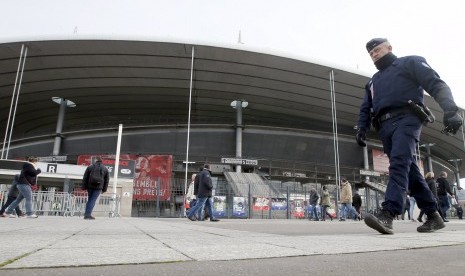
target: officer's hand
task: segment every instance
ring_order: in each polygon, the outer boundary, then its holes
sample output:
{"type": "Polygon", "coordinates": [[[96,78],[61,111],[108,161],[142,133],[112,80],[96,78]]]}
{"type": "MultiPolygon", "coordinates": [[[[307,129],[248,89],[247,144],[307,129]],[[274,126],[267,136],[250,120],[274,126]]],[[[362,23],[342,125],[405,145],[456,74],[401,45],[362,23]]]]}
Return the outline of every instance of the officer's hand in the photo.
{"type": "Polygon", "coordinates": [[[364,147],[366,147],[366,131],[363,129],[358,129],[356,136],[356,140],[359,146],[364,147]]]}
{"type": "Polygon", "coordinates": [[[445,112],[444,115],[444,124],[445,128],[443,132],[444,132],[449,135],[455,135],[458,130],[462,124],[463,122],[463,118],[456,112],[445,112]]]}

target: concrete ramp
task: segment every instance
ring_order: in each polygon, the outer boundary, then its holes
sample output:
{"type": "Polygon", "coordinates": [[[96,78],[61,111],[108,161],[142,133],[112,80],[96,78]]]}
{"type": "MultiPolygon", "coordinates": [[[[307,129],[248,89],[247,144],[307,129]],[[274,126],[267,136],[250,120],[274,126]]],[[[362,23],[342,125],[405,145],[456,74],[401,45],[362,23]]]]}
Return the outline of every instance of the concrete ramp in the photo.
{"type": "Polygon", "coordinates": [[[373,182],[363,182],[363,184],[364,184],[372,189],[380,192],[384,194],[385,194],[387,186],[385,184],[373,182]]]}
{"type": "Polygon", "coordinates": [[[270,197],[274,198],[283,197],[281,193],[264,182],[260,175],[253,173],[243,173],[229,172],[225,172],[224,174],[228,182],[231,186],[233,191],[236,196],[243,196],[247,197],[249,194],[249,188],[251,196],[256,197],[270,197]]]}

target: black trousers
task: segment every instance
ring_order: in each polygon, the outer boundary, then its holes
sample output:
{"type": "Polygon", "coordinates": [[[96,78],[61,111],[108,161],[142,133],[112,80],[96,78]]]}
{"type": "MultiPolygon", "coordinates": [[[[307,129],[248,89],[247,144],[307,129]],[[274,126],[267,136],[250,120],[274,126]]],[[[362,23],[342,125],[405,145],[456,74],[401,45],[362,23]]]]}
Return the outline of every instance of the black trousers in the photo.
{"type": "MultiPolygon", "coordinates": [[[[8,207],[17,197],[8,196],[7,199],[7,200],[2,207],[0,211],[0,215],[4,214],[5,211],[8,207]]],[[[15,209],[17,215],[19,216],[23,214],[23,213],[20,209],[18,205],[15,209]]]]}

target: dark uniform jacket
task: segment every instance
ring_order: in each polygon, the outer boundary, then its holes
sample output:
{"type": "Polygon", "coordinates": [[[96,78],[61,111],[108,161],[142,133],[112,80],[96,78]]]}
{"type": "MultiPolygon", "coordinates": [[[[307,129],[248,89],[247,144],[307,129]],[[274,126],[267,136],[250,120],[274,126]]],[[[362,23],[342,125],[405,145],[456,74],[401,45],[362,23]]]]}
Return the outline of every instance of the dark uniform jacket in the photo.
{"type": "Polygon", "coordinates": [[[419,56],[405,56],[407,57],[396,58],[390,66],[374,74],[372,78],[368,83],[365,88],[366,93],[360,109],[360,115],[358,125],[359,129],[369,130],[371,119],[371,108],[375,117],[380,116],[394,109],[401,108],[408,108],[408,101],[411,100],[416,103],[423,104],[423,90],[429,93],[438,103],[444,111],[458,111],[457,107],[454,102],[452,94],[450,89],[446,83],[440,79],[439,75],[429,66],[424,58],[419,56]]]}

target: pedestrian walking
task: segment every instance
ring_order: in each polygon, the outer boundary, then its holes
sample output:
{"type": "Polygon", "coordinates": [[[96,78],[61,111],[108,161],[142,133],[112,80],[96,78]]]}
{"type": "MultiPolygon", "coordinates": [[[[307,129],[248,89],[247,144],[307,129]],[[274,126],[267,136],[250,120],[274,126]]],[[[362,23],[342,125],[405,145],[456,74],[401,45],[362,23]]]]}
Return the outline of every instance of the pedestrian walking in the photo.
{"type": "Polygon", "coordinates": [[[97,200],[101,193],[105,193],[107,191],[109,180],[109,173],[107,168],[102,163],[102,157],[95,157],[95,163],[87,167],[83,177],[82,188],[87,191],[88,195],[88,200],[85,208],[84,219],[89,220],[93,220],[96,218],[92,214],[94,208],[97,200]]]}
{"type": "MultiPolygon", "coordinates": [[[[16,174],[14,177],[12,184],[8,191],[7,201],[5,202],[0,210],[0,216],[3,217],[7,217],[4,213],[6,209],[11,203],[15,201],[19,194],[19,190],[18,190],[17,186],[19,179],[20,174],[16,174]]],[[[23,217],[24,213],[20,210],[19,205],[14,209],[15,211],[17,216],[19,217],[23,217]]]]}
{"type": "Polygon", "coordinates": [[[362,219],[361,210],[362,203],[362,199],[358,191],[355,191],[355,192],[352,199],[352,205],[355,209],[356,215],[357,215],[356,219],[360,221],[362,219]]]}
{"type": "Polygon", "coordinates": [[[332,216],[328,211],[329,206],[330,208],[330,196],[329,192],[326,187],[327,186],[323,186],[322,196],[321,201],[320,203],[322,208],[321,213],[322,220],[325,221],[326,219],[326,215],[328,215],[332,222],[333,218],[332,216]]]}
{"type": "Polygon", "coordinates": [[[191,209],[188,215],[188,219],[195,221],[196,219],[194,215],[197,213],[197,218],[202,218],[202,211],[205,205],[207,207],[211,222],[216,222],[220,220],[213,216],[213,211],[212,194],[213,186],[212,182],[210,169],[210,165],[206,164],[201,172],[199,172],[198,177],[199,179],[197,201],[196,205],[191,209]]]}
{"type": "Polygon", "coordinates": [[[37,176],[41,173],[41,169],[37,167],[38,158],[32,156],[27,159],[28,161],[23,165],[17,184],[17,188],[19,192],[18,196],[8,207],[5,211],[5,215],[11,218],[15,218],[16,216],[12,214],[13,210],[18,206],[23,199],[25,199],[26,218],[39,218],[33,211],[32,206],[32,186],[37,184],[37,176]]]}
{"type": "Polygon", "coordinates": [[[318,213],[317,210],[318,202],[320,198],[320,197],[315,188],[311,188],[309,197],[309,205],[310,205],[312,209],[312,213],[311,218],[309,215],[309,220],[319,221],[318,213]]]}
{"type": "Polygon", "coordinates": [[[444,222],[448,222],[447,217],[447,212],[450,208],[450,203],[449,198],[454,198],[454,196],[449,183],[447,179],[448,174],[444,171],[442,171],[439,176],[437,180],[437,187],[438,201],[444,222]]]}
{"type": "MultiPolygon", "coordinates": [[[[444,220],[442,213],[439,206],[439,201],[437,191],[437,184],[435,178],[434,179],[435,175],[434,172],[429,172],[425,175],[425,179],[428,185],[428,187],[432,192],[434,199],[435,197],[436,204],[436,208],[440,215],[443,219],[444,220]]],[[[417,219],[418,219],[419,222],[423,222],[423,217],[425,213],[423,210],[420,210],[420,213],[417,219]]]]}
{"type": "Polygon", "coordinates": [[[345,221],[346,217],[350,218],[350,216],[352,208],[352,189],[351,185],[347,179],[342,177],[341,182],[341,201],[340,199],[341,207],[341,212],[340,221],[345,221]]]}

